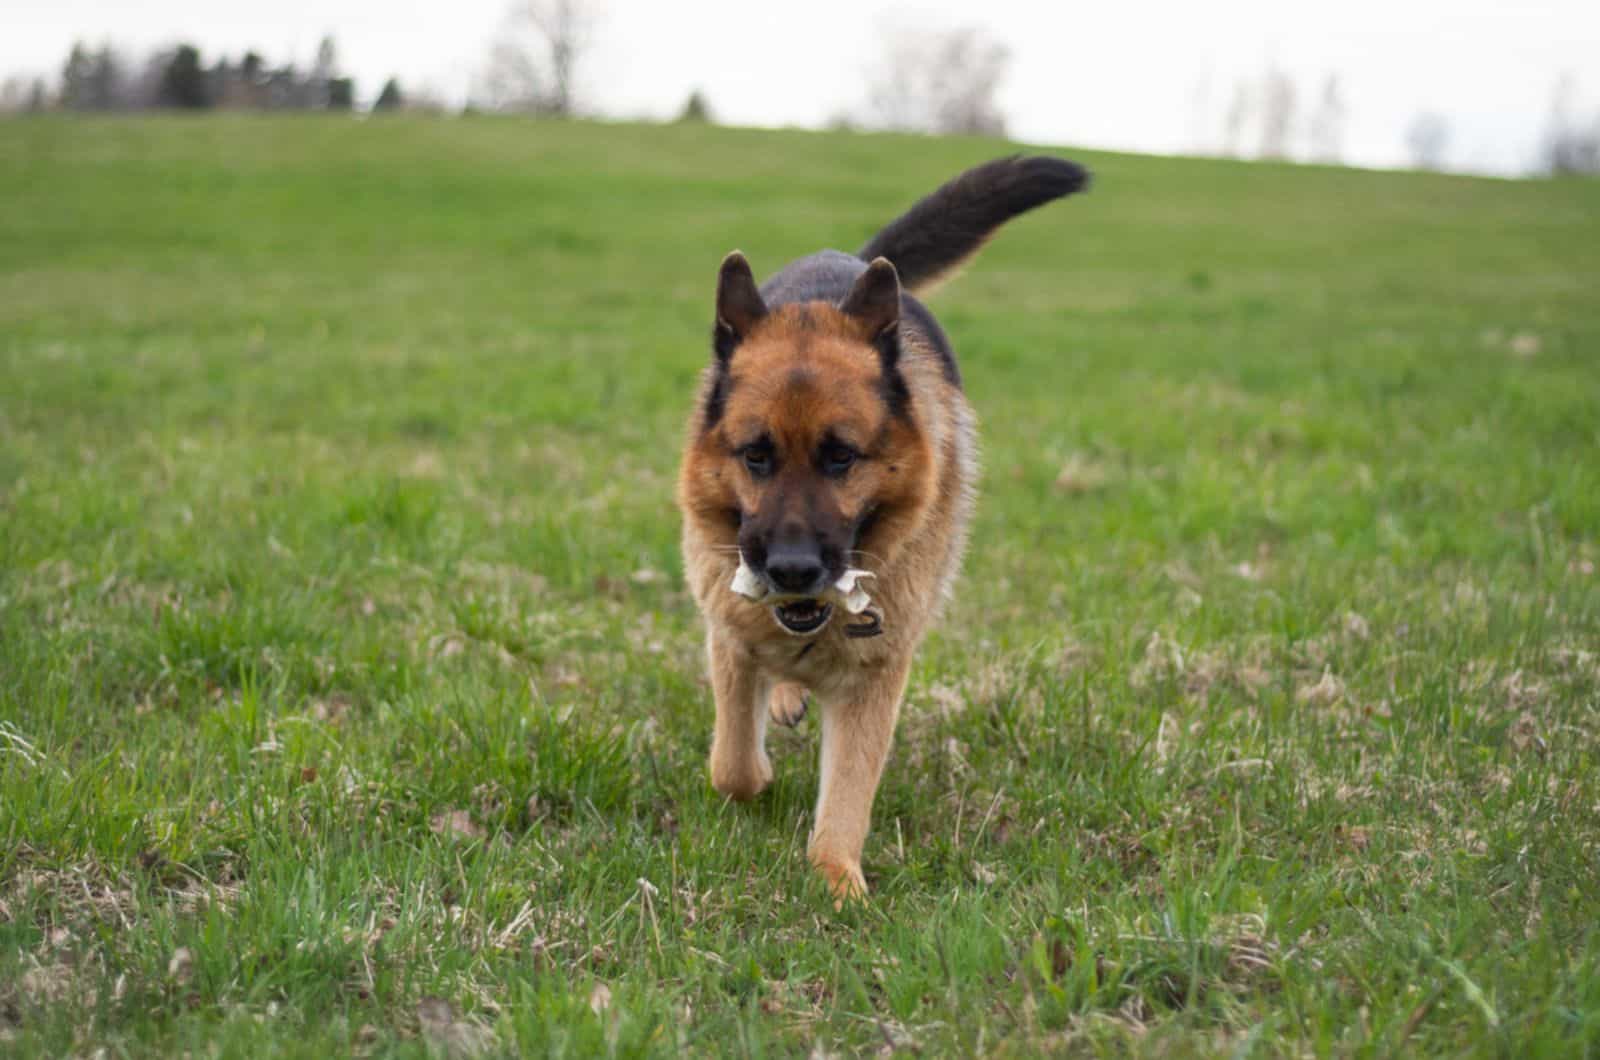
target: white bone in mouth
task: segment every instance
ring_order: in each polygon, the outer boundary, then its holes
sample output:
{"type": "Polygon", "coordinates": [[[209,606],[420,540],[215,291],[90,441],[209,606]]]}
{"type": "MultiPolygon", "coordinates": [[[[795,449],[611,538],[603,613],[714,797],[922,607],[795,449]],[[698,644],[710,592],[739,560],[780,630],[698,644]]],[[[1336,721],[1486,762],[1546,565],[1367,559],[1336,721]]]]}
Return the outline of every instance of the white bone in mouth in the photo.
{"type": "MultiPolygon", "coordinates": [[[[871,604],[870,595],[858,584],[862,579],[874,577],[873,573],[862,569],[850,568],[845,570],[836,582],[821,594],[822,599],[838,601],[849,614],[860,614],[871,604]]],[[[741,555],[739,566],[730,585],[732,591],[753,601],[762,600],[770,594],[768,587],[745,562],[741,555]]]]}
{"type": "Polygon", "coordinates": [[[749,566],[745,562],[741,555],[740,563],[730,587],[732,591],[753,601],[757,601],[765,597],[768,592],[767,587],[749,566]]]}
{"type": "Polygon", "coordinates": [[[861,579],[875,577],[872,573],[862,569],[848,568],[831,588],[830,593],[837,593],[844,608],[851,614],[860,614],[870,605],[871,599],[868,593],[858,584],[861,579]]]}

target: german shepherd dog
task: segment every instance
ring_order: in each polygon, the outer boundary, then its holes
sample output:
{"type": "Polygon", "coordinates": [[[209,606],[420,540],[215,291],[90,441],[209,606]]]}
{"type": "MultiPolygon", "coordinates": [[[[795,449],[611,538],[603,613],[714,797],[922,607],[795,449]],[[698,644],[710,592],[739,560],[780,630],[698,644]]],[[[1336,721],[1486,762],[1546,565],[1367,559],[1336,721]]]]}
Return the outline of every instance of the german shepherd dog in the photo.
{"type": "Polygon", "coordinates": [[[966,541],[978,470],[975,424],[950,342],[917,297],[975,253],[1010,218],[1086,187],[1087,173],[1074,163],[1047,157],[1011,157],[984,164],[951,180],[885,227],[856,256],[829,250],[798,259],[758,288],[746,258],[736,250],[721,262],[710,360],[691,421],[677,489],[687,581],[705,619],[716,716],[709,766],[714,789],[738,801],[758,796],[773,778],[764,740],[768,719],[791,726],[803,719],[810,694],[821,714],[820,790],[807,855],[837,899],[859,898],[867,891],[859,861],[913,655],[956,576],[966,541]],[[862,573],[871,607],[853,606],[847,618],[840,588],[862,573]]]}

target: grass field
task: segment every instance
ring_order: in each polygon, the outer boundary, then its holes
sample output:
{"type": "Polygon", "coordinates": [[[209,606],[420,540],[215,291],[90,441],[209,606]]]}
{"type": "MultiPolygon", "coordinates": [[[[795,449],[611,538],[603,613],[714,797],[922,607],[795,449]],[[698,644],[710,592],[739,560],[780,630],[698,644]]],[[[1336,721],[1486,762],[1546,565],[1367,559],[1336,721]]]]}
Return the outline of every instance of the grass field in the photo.
{"type": "Polygon", "coordinates": [[[880,223],[958,169],[1008,149],[996,142],[487,120],[206,119],[0,123],[0,1053],[740,1055],[1124,1053],[1600,1055],[1600,187],[1073,153],[1096,171],[1094,192],[1018,221],[932,302],[956,345],[985,431],[984,495],[960,594],[920,657],[865,857],[872,899],[836,914],[803,860],[817,770],[812,723],[771,737],[777,784],[751,806],[724,805],[704,776],[712,715],[696,616],[682,583],[671,485],[722,254],[742,247],[762,275],[818,246],[856,247],[880,223]]]}

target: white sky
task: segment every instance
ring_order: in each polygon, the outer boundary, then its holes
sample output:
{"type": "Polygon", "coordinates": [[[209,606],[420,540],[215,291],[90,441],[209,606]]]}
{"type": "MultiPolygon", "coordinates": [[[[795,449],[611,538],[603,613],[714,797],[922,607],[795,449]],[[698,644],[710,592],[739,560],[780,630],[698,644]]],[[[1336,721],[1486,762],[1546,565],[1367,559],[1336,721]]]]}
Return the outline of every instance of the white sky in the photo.
{"type": "MultiPolygon", "coordinates": [[[[1580,113],[1591,116],[1600,105],[1600,3],[1595,0],[1350,0],[1312,5],[1286,0],[1202,0],[1198,2],[999,0],[909,3],[892,0],[810,0],[780,5],[734,0],[595,0],[602,13],[581,85],[592,109],[609,116],[667,116],[698,86],[720,119],[741,124],[818,125],[862,102],[868,77],[889,27],[919,22],[941,26],[978,25],[1012,49],[1012,63],[999,95],[1014,137],[1035,142],[1162,152],[1216,148],[1235,84],[1275,66],[1295,78],[1303,115],[1330,72],[1339,74],[1345,104],[1344,157],[1361,165],[1403,164],[1406,128],[1420,111],[1438,112],[1451,123],[1447,162],[1454,168],[1513,173],[1526,170],[1548,119],[1554,87],[1563,71],[1577,75],[1580,113]]],[[[466,97],[511,0],[412,3],[378,0],[0,0],[0,74],[57,72],[73,40],[110,41],[139,53],[181,39],[200,45],[206,61],[254,47],[274,64],[291,58],[306,66],[323,34],[335,36],[343,69],[357,78],[359,98],[370,100],[388,74],[456,102],[466,97]]]]}

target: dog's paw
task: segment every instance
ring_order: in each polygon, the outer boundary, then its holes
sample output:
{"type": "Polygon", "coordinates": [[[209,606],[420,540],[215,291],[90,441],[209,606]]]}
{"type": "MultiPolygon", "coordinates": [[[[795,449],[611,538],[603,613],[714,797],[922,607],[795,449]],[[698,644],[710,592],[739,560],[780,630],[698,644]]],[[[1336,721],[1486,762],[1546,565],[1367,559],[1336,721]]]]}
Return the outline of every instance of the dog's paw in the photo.
{"type": "Polygon", "coordinates": [[[819,856],[813,862],[815,868],[823,877],[834,900],[834,910],[841,910],[846,902],[866,901],[867,887],[859,862],[819,856]]]}
{"type": "Polygon", "coordinates": [[[770,784],[773,778],[773,770],[768,755],[762,750],[753,755],[736,756],[719,753],[719,749],[714,745],[710,760],[710,772],[712,785],[718,792],[731,799],[738,801],[750,800],[762,793],[770,784]]]}
{"type": "Polygon", "coordinates": [[[808,699],[804,687],[795,683],[784,683],[773,687],[769,697],[769,715],[772,722],[787,727],[795,727],[806,717],[808,709],[808,699]]]}

